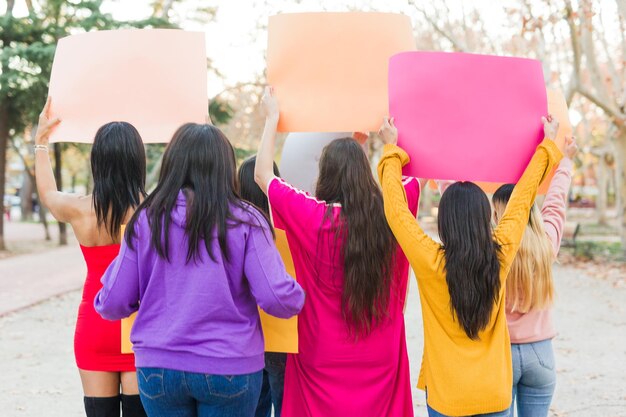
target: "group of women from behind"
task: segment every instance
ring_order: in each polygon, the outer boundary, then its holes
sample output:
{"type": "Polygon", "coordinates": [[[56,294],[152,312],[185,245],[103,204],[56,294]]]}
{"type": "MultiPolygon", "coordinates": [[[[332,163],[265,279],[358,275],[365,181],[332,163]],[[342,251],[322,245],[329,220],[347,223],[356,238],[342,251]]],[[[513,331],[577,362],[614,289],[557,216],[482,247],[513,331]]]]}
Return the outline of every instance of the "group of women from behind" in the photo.
{"type": "MultiPolygon", "coordinates": [[[[87,416],[120,416],[120,399],[124,416],[256,416],[266,361],[258,308],[283,319],[298,314],[299,353],[288,355],[284,378],[274,409],[275,416],[413,416],[404,316],[410,264],[418,281],[424,329],[424,351],[418,386],[426,392],[429,416],[512,416],[515,402],[519,416],[547,416],[555,381],[550,310],[553,297],[551,267],[560,243],[575,144],[570,142],[540,211],[533,205],[538,186],[562,157],[554,142],[558,124],[549,117],[544,122],[545,137],[516,186],[503,186],[494,195],[494,213],[485,192],[471,182],[455,182],[443,192],[438,215],[439,244],[424,232],[416,219],[421,185],[416,178],[402,178],[401,169],[410,159],[398,145],[393,119],[385,119],[379,133],[385,144],[376,182],[362,147],[351,137],[335,140],[323,149],[314,197],[281,180],[273,160],[279,111],[273,92],[267,87],[263,100],[267,120],[256,159],[245,162],[237,177],[234,149],[222,132],[212,125],[187,124],[180,127],[165,150],[157,186],[149,195],[144,192],[145,156],[138,132],[128,123],[112,122],[97,132],[91,154],[95,192],[86,198],[57,192],[47,152],[36,152],[37,184],[42,201],[57,219],[71,223],[89,268],[75,334],[76,359],[83,384],[87,416]],[[273,224],[285,230],[298,281],[287,274],[274,242],[273,224]],[[132,333],[134,355],[120,354],[120,320],[137,311],[132,333]]],[[[40,118],[35,150],[46,150],[49,133],[60,121],[50,116],[49,100],[40,118]]]]}

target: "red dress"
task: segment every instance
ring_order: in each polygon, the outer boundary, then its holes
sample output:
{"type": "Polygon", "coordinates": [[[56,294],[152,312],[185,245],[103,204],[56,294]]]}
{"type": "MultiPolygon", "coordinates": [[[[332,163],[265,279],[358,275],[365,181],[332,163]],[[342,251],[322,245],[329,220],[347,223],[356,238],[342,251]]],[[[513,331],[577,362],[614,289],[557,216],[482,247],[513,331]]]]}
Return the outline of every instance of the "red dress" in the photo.
{"type": "Polygon", "coordinates": [[[87,275],[83,290],[82,300],[79,307],[74,340],[74,347],[76,362],[79,369],[90,371],[125,372],[135,372],[134,354],[121,354],[121,321],[106,321],[98,315],[94,308],[94,300],[97,293],[102,287],[100,280],[109,265],[117,257],[120,247],[119,243],[113,245],[89,247],[80,246],[87,266],[87,275]]]}

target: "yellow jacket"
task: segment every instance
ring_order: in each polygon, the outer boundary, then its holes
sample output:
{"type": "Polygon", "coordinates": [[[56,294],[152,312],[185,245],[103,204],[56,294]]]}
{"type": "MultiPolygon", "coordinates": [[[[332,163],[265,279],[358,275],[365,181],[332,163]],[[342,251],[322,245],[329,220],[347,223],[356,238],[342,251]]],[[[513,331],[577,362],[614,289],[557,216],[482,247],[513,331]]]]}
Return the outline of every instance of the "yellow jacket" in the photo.
{"type": "Polygon", "coordinates": [[[424,333],[424,351],[418,384],[419,389],[427,389],[429,406],[440,413],[452,416],[461,416],[490,413],[504,410],[510,406],[512,394],[512,371],[510,342],[505,312],[504,294],[506,278],[521,241],[529,216],[529,210],[536,196],[538,186],[563,156],[552,140],[545,139],[538,147],[532,159],[514,190],[503,216],[494,232],[494,239],[501,247],[499,259],[500,267],[501,289],[489,323],[479,335],[479,340],[470,339],[452,315],[450,307],[451,303],[445,276],[445,258],[442,246],[427,236],[409,211],[402,183],[402,167],[410,161],[405,151],[394,145],[385,145],[383,156],[377,168],[383,191],[386,218],[399,244],[408,258],[417,278],[422,310],[424,333]]]}

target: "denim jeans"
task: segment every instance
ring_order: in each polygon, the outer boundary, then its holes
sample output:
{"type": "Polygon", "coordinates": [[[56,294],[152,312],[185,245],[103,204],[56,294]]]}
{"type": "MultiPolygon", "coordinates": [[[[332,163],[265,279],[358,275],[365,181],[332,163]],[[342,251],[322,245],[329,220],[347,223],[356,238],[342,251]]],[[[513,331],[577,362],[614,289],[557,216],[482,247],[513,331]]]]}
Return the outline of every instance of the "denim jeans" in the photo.
{"type": "Polygon", "coordinates": [[[556,385],[556,376],[554,356],[551,339],[537,342],[522,344],[512,344],[513,380],[513,401],[510,411],[510,417],[514,416],[515,403],[517,405],[517,417],[548,417],[549,409],[556,385]]]}
{"type": "Polygon", "coordinates": [[[265,355],[265,368],[263,372],[263,384],[261,389],[261,393],[257,407],[255,417],[271,417],[272,403],[274,407],[274,417],[280,417],[281,413],[283,397],[285,370],[287,354],[281,353],[267,352],[265,355]]]}
{"type": "MultiPolygon", "coordinates": [[[[466,417],[508,417],[510,416],[509,411],[510,413],[509,409],[499,412],[483,414],[478,414],[470,416],[463,416],[466,417]]],[[[427,404],[427,408],[428,414],[429,417],[450,417],[436,411],[433,409],[427,404]]],[[[427,392],[426,394],[426,399],[427,397],[427,392]]]]}
{"type": "MultiPolygon", "coordinates": [[[[468,417],[510,417],[509,410],[505,410],[505,411],[493,413],[484,414],[480,414],[471,416],[465,416],[468,417]]],[[[449,417],[445,415],[440,413],[439,413],[431,408],[431,407],[427,405],[428,415],[430,417],[449,417]]]]}
{"type": "Polygon", "coordinates": [[[148,417],[250,417],[254,415],[254,411],[258,401],[262,379],[262,370],[252,374],[238,375],[216,375],[202,374],[159,368],[138,368],[137,373],[140,396],[148,417]]]}

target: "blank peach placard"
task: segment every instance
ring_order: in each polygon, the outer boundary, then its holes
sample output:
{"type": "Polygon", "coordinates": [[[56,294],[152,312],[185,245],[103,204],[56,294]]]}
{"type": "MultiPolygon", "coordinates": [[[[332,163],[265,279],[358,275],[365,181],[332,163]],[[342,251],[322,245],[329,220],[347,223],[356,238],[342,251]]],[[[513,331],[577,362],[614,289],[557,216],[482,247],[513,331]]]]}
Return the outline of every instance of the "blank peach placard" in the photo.
{"type": "Polygon", "coordinates": [[[188,122],[204,123],[208,110],[207,79],[207,63],[204,33],[169,29],[136,29],[132,30],[99,31],[70,36],[59,40],[53,64],[50,82],[49,94],[52,98],[52,113],[63,120],[51,137],[51,142],[78,142],[91,143],[98,128],[104,124],[113,121],[125,121],[135,125],[145,143],[168,142],[175,131],[181,124],[188,122]]]}
{"type": "Polygon", "coordinates": [[[280,14],[269,18],[267,58],[267,76],[269,84],[273,86],[280,104],[279,132],[303,132],[377,131],[388,112],[388,96],[387,79],[389,58],[397,52],[416,50],[410,19],[406,16],[398,14],[352,12],[348,13],[312,13],[280,14]]]}
{"type": "MultiPolygon", "coordinates": [[[[569,119],[567,103],[561,89],[547,89],[548,111],[549,113],[556,117],[559,122],[559,128],[555,142],[560,150],[563,151],[565,147],[565,138],[573,136],[573,128],[569,119]]],[[[555,167],[551,173],[544,179],[538,190],[538,194],[542,195],[546,194],[553,177],[558,167],[555,167]]],[[[478,184],[486,193],[493,193],[503,184],[499,183],[489,183],[479,182],[478,184]]]]}

